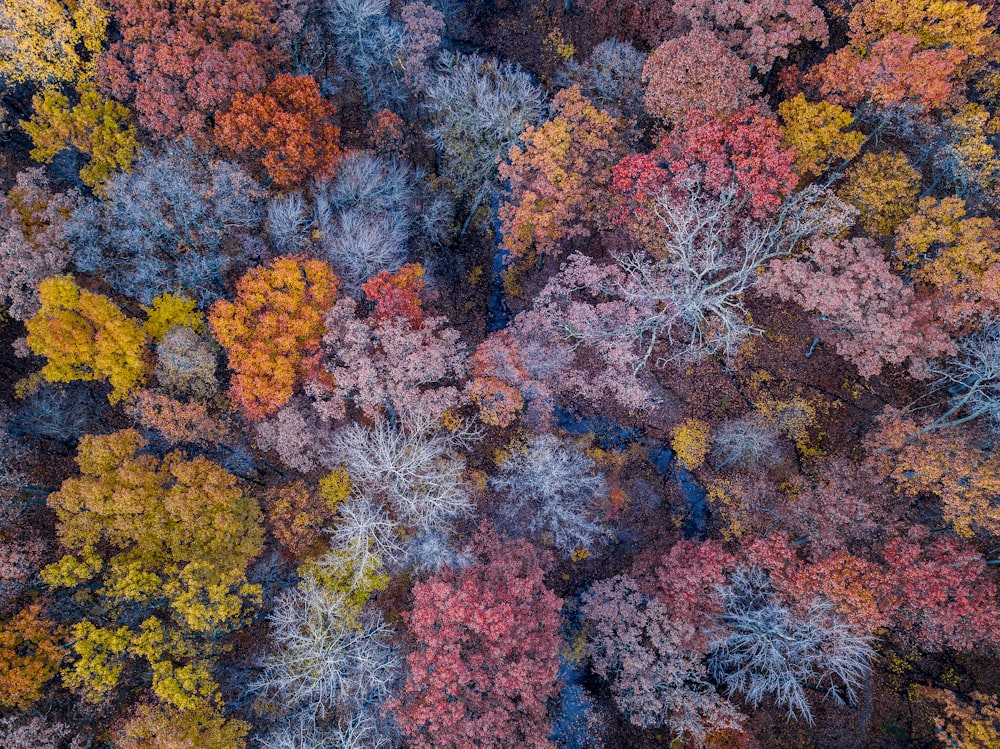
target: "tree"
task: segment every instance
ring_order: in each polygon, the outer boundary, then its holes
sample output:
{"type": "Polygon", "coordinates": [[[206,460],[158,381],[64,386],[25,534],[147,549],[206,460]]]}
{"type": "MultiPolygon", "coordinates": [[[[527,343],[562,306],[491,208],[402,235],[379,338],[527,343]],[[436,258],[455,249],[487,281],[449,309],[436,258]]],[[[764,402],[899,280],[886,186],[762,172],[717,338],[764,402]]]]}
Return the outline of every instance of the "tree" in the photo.
{"type": "Polygon", "coordinates": [[[936,321],[932,304],[915,296],[914,289],[892,273],[880,247],[870,240],[862,238],[840,241],[826,239],[814,241],[805,255],[772,260],[768,274],[760,282],[761,293],[796,303],[804,309],[817,312],[821,316],[812,324],[820,337],[836,346],[837,353],[852,362],[864,378],[877,375],[885,364],[899,364],[909,359],[911,371],[921,373],[926,371],[927,360],[954,350],[951,340],[936,321]]]}
{"type": "Polygon", "coordinates": [[[276,601],[270,617],[272,647],[263,660],[263,673],[252,686],[267,698],[277,700],[282,712],[301,710],[309,714],[348,717],[351,712],[364,710],[375,712],[391,693],[401,668],[401,660],[390,642],[393,631],[377,616],[364,616],[360,620],[344,596],[325,589],[314,578],[308,577],[297,586],[283,593],[276,601]]]}
{"type": "Polygon", "coordinates": [[[807,41],[819,42],[825,47],[829,34],[823,11],[810,0],[727,0],[723,2],[711,2],[707,0],[672,0],[673,11],[679,17],[688,19],[694,27],[706,25],[759,72],[767,72],[776,60],[787,58],[792,47],[807,41]]]}
{"type": "Polygon", "coordinates": [[[543,94],[527,74],[509,63],[483,59],[475,55],[461,56],[442,53],[439,77],[427,88],[425,104],[432,123],[429,134],[442,156],[442,174],[460,196],[472,200],[474,207],[496,186],[497,164],[507,156],[527,126],[539,120],[544,112],[543,94]]]}
{"type": "Polygon", "coordinates": [[[687,624],[672,620],[666,607],[659,599],[641,594],[635,579],[619,576],[593,584],[583,597],[585,618],[591,626],[587,651],[595,671],[610,683],[616,704],[634,725],[645,728],[667,727],[676,739],[701,745],[710,732],[740,728],[744,717],[736,707],[719,696],[710,682],[701,654],[687,647],[691,639],[687,624]]]}
{"type": "Polygon", "coordinates": [[[408,263],[395,273],[383,271],[372,277],[361,286],[368,301],[374,304],[373,321],[375,325],[399,318],[408,322],[415,329],[419,329],[425,321],[425,317],[421,295],[425,291],[424,268],[418,264],[408,263]]]}
{"type": "Polygon", "coordinates": [[[761,92],[761,86],[751,78],[751,66],[734,53],[728,45],[707,29],[696,27],[684,35],[664,42],[654,50],[646,60],[642,75],[646,88],[644,99],[646,112],[669,124],[682,125],[693,115],[706,114],[721,117],[728,117],[749,106],[761,92]]]}
{"type": "Polygon", "coordinates": [[[559,84],[565,83],[567,88],[573,85],[579,86],[582,95],[603,109],[614,115],[634,119],[641,111],[640,105],[643,95],[642,73],[646,56],[626,41],[618,39],[608,39],[595,46],[585,60],[578,62],[574,59],[568,60],[564,69],[557,72],[559,84]]]}
{"type": "Polygon", "coordinates": [[[886,151],[878,154],[867,153],[846,172],[844,182],[837,192],[838,196],[858,208],[860,224],[870,233],[876,235],[889,235],[916,210],[920,181],[920,175],[909,163],[903,153],[886,151]]]}
{"type": "Polygon", "coordinates": [[[460,573],[445,567],[430,580],[413,585],[413,608],[403,615],[415,647],[406,657],[407,679],[393,708],[408,742],[416,749],[467,747],[551,747],[545,701],[557,695],[559,600],[543,583],[539,556],[525,541],[504,544],[483,530],[477,535],[476,562],[460,573]]]}
{"type": "Polygon", "coordinates": [[[296,383],[307,377],[319,374],[318,357],[324,326],[324,316],[336,300],[338,280],[325,262],[283,256],[244,275],[237,284],[237,294],[234,302],[220,300],[212,306],[209,320],[216,337],[226,350],[230,367],[235,373],[231,387],[232,396],[251,419],[260,419],[275,412],[292,397],[296,383]]]}
{"type": "Polygon", "coordinates": [[[331,377],[332,385],[320,399],[319,408],[326,417],[338,419],[345,418],[347,405],[359,408],[364,415],[376,421],[383,418],[409,420],[423,416],[434,419],[459,406],[463,400],[460,388],[465,377],[467,353],[457,330],[447,326],[447,318],[439,316],[425,319],[415,325],[406,315],[424,312],[404,303],[400,314],[379,321],[379,315],[387,312],[386,306],[400,302],[399,295],[386,296],[385,289],[366,284],[366,288],[379,294],[374,316],[364,319],[356,317],[354,300],[344,299],[337,303],[327,317],[324,341],[325,356],[323,365],[331,377]]]}
{"type": "Polygon", "coordinates": [[[1000,259],[1000,254],[994,249],[1000,239],[1000,233],[990,217],[966,217],[966,202],[955,196],[938,201],[928,196],[919,202],[917,212],[896,227],[895,255],[915,280],[931,286],[937,294],[937,314],[951,328],[975,322],[1000,307],[1000,279],[993,268],[1000,259]]]}
{"type": "Polygon", "coordinates": [[[958,346],[958,356],[931,367],[931,372],[940,377],[934,384],[935,390],[948,392],[948,409],[928,425],[923,427],[922,431],[956,426],[986,415],[993,423],[991,427],[995,429],[1000,422],[1000,326],[991,322],[986,328],[961,340],[958,346]]]}
{"type": "Polygon", "coordinates": [[[75,380],[107,380],[111,386],[109,400],[113,403],[120,401],[142,382],[148,369],[145,354],[146,335],[140,326],[127,316],[108,298],[80,288],[70,275],[47,278],[39,286],[41,308],[37,314],[25,323],[28,333],[27,342],[32,351],[48,360],[40,372],[48,382],[71,382],[75,380]]]}
{"type": "Polygon", "coordinates": [[[51,186],[41,167],[18,172],[14,184],[5,196],[0,193],[0,302],[7,304],[7,311],[13,319],[22,320],[32,317],[39,310],[38,287],[42,280],[62,272],[70,260],[67,232],[67,224],[71,214],[78,204],[79,196],[75,191],[64,193],[52,192],[51,186]]]}
{"type": "Polygon", "coordinates": [[[878,426],[868,438],[868,444],[872,445],[872,466],[880,475],[890,478],[898,492],[911,496],[931,493],[939,499],[943,516],[959,535],[968,538],[977,533],[994,534],[1000,529],[1000,509],[995,500],[1000,482],[1000,457],[977,441],[975,433],[970,429],[943,430],[927,428],[933,424],[929,418],[917,420],[888,407],[879,420],[878,426]]]}
{"type": "Polygon", "coordinates": [[[64,657],[63,649],[58,641],[60,634],[52,623],[41,617],[41,605],[36,603],[21,610],[10,620],[0,623],[0,706],[25,710],[41,696],[41,690],[45,683],[55,676],[64,657]]]}
{"type": "Polygon", "coordinates": [[[714,677],[724,685],[729,694],[741,693],[748,702],[757,708],[769,696],[780,707],[787,708],[789,718],[802,717],[812,724],[812,713],[806,691],[807,687],[817,689],[840,704],[856,701],[857,690],[865,683],[874,654],[869,639],[858,635],[837,614],[832,605],[817,597],[802,614],[796,614],[775,599],[767,575],[758,568],[739,566],[734,572],[725,591],[725,612],[722,617],[725,633],[709,657],[709,667],[714,677]]]}
{"type": "Polygon", "coordinates": [[[350,424],[338,432],[333,450],[350,476],[352,486],[381,505],[387,505],[399,523],[406,527],[427,530],[460,517],[471,509],[470,489],[465,478],[465,459],[456,452],[471,435],[449,430],[432,422],[427,414],[416,413],[399,425],[383,420],[370,430],[357,423],[350,424]]]}
{"type": "Polygon", "coordinates": [[[75,211],[69,230],[74,260],[79,271],[98,274],[118,292],[148,305],[163,292],[181,292],[205,305],[228,291],[225,277],[260,256],[262,249],[255,234],[262,220],[263,191],[246,173],[231,163],[209,158],[195,151],[190,142],[169,145],[157,154],[142,154],[130,172],[116,175],[104,185],[104,201],[87,203],[75,211]]]}
{"type": "Polygon", "coordinates": [[[796,151],[795,168],[801,177],[818,177],[832,167],[853,160],[859,153],[865,138],[864,134],[858,131],[844,132],[855,122],[851,113],[838,105],[827,101],[808,103],[804,94],[800,93],[793,98],[783,101],[778,107],[778,113],[784,123],[784,144],[796,151]]]}
{"type": "MultiPolygon", "coordinates": [[[[66,725],[59,723],[48,723],[44,718],[34,717],[29,721],[18,726],[13,716],[0,719],[0,744],[7,749],[60,749],[65,746],[65,740],[69,731],[66,725]]],[[[85,745],[79,738],[75,738],[69,745],[71,749],[81,749],[85,745]]]]}
{"type": "Polygon", "coordinates": [[[180,708],[191,708],[216,691],[207,668],[217,637],[241,624],[246,609],[259,597],[260,589],[247,583],[244,570],[262,547],[263,533],[257,504],[242,493],[233,475],[201,456],[188,461],[178,452],[169,453],[162,461],[151,455],[138,455],[145,443],[135,430],[125,430],[102,436],[83,436],[76,458],[82,475],[64,480],[61,489],[46,498],[58,518],[58,537],[68,553],[41,573],[44,580],[53,587],[86,588],[92,602],[72,631],[77,660],[64,678],[68,685],[83,688],[87,695],[98,700],[118,683],[127,656],[145,658],[153,669],[153,690],[165,701],[180,708]]]}
{"type": "Polygon", "coordinates": [[[620,157],[622,124],[606,112],[597,108],[583,97],[577,85],[557,93],[552,105],[553,116],[539,127],[528,125],[521,137],[521,143],[510,148],[510,164],[502,164],[499,169],[500,176],[510,184],[510,200],[499,207],[503,246],[517,259],[533,250],[540,258],[556,254],[559,244],[575,237],[588,237],[591,231],[590,227],[604,221],[610,207],[608,189],[611,179],[611,167],[620,157]]]}
{"type": "Polygon", "coordinates": [[[304,480],[298,480],[268,490],[265,496],[265,510],[268,529],[281,546],[291,555],[300,556],[309,551],[323,535],[323,529],[330,525],[338,506],[348,497],[352,487],[346,470],[340,467],[321,480],[319,497],[304,480]]]}
{"type": "Polygon", "coordinates": [[[229,110],[217,117],[214,138],[222,145],[243,156],[259,160],[270,179],[277,187],[286,189],[300,185],[308,178],[328,178],[333,174],[342,156],[339,141],[340,129],[331,123],[335,110],[320,94],[319,86],[311,76],[294,76],[280,73],[262,92],[252,95],[236,92],[229,110]]]}
{"type": "Polygon", "coordinates": [[[365,104],[368,111],[391,107],[405,100],[406,91],[400,74],[407,40],[403,26],[388,14],[388,0],[326,0],[326,24],[336,43],[338,56],[346,62],[365,98],[365,104]]]}
{"type": "Polygon", "coordinates": [[[42,163],[50,163],[64,149],[72,146],[90,158],[80,171],[80,179],[100,193],[104,184],[115,172],[129,169],[139,151],[139,145],[129,109],[115,101],[100,94],[93,83],[86,83],[78,89],[78,101],[71,107],[69,97],[51,88],[35,96],[33,102],[35,112],[29,121],[22,122],[22,126],[31,138],[34,146],[31,152],[32,159],[42,163]]]}
{"type": "Polygon", "coordinates": [[[182,402],[165,395],[147,390],[142,390],[128,408],[133,418],[146,430],[153,430],[170,444],[181,444],[203,446],[209,446],[224,440],[227,435],[227,430],[223,424],[212,416],[204,405],[197,402],[182,402]]]}
{"type": "Polygon", "coordinates": [[[669,191],[675,199],[690,191],[690,184],[696,184],[710,196],[719,196],[735,187],[729,201],[755,220],[763,219],[775,213],[782,206],[782,199],[792,191],[797,181],[791,166],[795,158],[795,152],[782,146],[780,129],[776,121],[757,107],[749,107],[724,120],[702,117],[694,119],[687,128],[664,139],[653,152],[625,158],[614,169],[612,189],[623,201],[615,217],[621,222],[649,219],[649,203],[661,197],[664,190],[669,191]]]}
{"type": "Polygon", "coordinates": [[[937,729],[937,736],[945,745],[959,749],[985,749],[1000,742],[1000,708],[995,695],[976,693],[969,695],[970,699],[963,699],[950,690],[926,688],[920,691],[921,695],[940,703],[945,714],[936,718],[934,722],[937,729]]]}
{"type": "Polygon", "coordinates": [[[888,566],[887,585],[880,604],[889,614],[894,626],[892,630],[900,636],[905,646],[915,645],[927,652],[940,652],[945,649],[976,651],[995,647],[1000,638],[1000,603],[997,598],[996,576],[979,553],[962,540],[952,537],[931,538],[927,529],[916,525],[906,537],[895,539],[886,546],[883,553],[888,566]]]}
{"type": "Polygon", "coordinates": [[[590,549],[609,533],[595,511],[595,503],[607,497],[608,489],[606,481],[596,470],[593,460],[579,447],[549,434],[532,437],[523,448],[514,448],[502,464],[500,472],[489,481],[492,489],[504,497],[498,513],[503,519],[503,524],[553,545],[564,557],[583,549],[590,549]]]}
{"type": "Polygon", "coordinates": [[[442,39],[441,35],[445,28],[445,19],[443,14],[435,8],[422,2],[410,2],[403,6],[401,16],[405,26],[406,41],[405,50],[405,69],[407,81],[412,90],[419,92],[425,90],[433,78],[432,63],[441,47],[442,39]]]}
{"type": "Polygon", "coordinates": [[[218,396],[219,384],[216,376],[218,347],[189,326],[177,325],[166,331],[156,345],[156,362],[154,370],[157,385],[173,397],[187,397],[200,402],[211,402],[218,396]]]}
{"type": "Polygon", "coordinates": [[[14,83],[30,82],[42,86],[64,83],[74,85],[92,78],[97,60],[103,50],[110,13],[99,0],[81,0],[75,3],[64,3],[57,0],[11,0],[0,7],[0,45],[5,51],[0,62],[0,75],[14,83]]]}
{"type": "Polygon", "coordinates": [[[120,731],[114,749],[185,749],[190,746],[202,749],[245,749],[246,737],[250,727],[246,722],[235,718],[226,720],[217,710],[204,703],[193,709],[181,710],[168,706],[153,704],[142,704],[120,731]]]}
{"type": "Polygon", "coordinates": [[[624,39],[641,40],[645,47],[652,48],[662,42],[670,33],[677,21],[670,3],[648,3],[637,0],[582,0],[581,4],[589,11],[590,16],[588,20],[594,23],[600,38],[609,39],[621,45],[624,39]]]}
{"type": "Polygon", "coordinates": [[[139,124],[161,138],[173,139],[183,134],[194,138],[203,137],[208,119],[228,105],[237,93],[254,94],[265,87],[267,68],[281,61],[282,56],[275,48],[278,31],[275,7],[271,0],[112,0],[111,5],[122,38],[111,45],[99,64],[98,77],[113,98],[129,106],[138,116],[139,124]]]}

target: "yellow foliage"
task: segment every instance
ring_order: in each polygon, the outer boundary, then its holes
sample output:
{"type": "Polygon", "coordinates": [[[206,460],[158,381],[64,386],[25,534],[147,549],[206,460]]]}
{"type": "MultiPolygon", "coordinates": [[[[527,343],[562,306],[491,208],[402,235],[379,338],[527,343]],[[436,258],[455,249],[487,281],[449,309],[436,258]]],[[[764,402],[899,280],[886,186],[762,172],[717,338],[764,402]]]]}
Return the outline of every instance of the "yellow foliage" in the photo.
{"type": "Polygon", "coordinates": [[[840,198],[853,205],[859,210],[859,223],[872,235],[889,235],[901,223],[914,213],[920,184],[920,175],[910,164],[905,155],[897,151],[887,151],[877,154],[867,153],[846,172],[844,185],[836,192],[840,198]]]}
{"type": "Polygon", "coordinates": [[[575,46],[565,38],[561,30],[557,29],[553,29],[545,38],[543,42],[545,46],[553,51],[555,55],[565,62],[571,60],[574,56],[576,52],[575,46]]]}
{"type": "Polygon", "coordinates": [[[85,83],[79,88],[79,103],[71,107],[68,97],[53,88],[35,95],[33,101],[35,112],[30,120],[20,122],[33,141],[32,158],[41,163],[49,163],[61,151],[72,146],[88,156],[90,160],[79,171],[83,182],[100,192],[100,187],[118,170],[128,170],[139,152],[139,145],[130,109],[121,104],[100,94],[92,83],[85,83]]]}
{"type": "Polygon", "coordinates": [[[90,698],[100,698],[117,683],[124,655],[146,657],[154,673],[154,688],[163,698],[181,707],[193,697],[204,697],[216,688],[208,677],[207,662],[217,637],[243,623],[247,611],[260,604],[261,588],[247,583],[244,570],[264,543],[259,507],[242,493],[233,475],[202,457],[186,460],[180,452],[169,453],[162,461],[151,455],[137,455],[145,442],[134,429],[106,435],[83,437],[77,457],[82,476],[65,479],[60,490],[49,495],[46,501],[57,515],[59,540],[71,552],[42,571],[42,578],[51,585],[72,586],[100,576],[95,616],[113,620],[125,602],[132,613],[142,604],[159,614],[146,620],[140,633],[125,627],[99,629],[87,620],[76,625],[74,649],[79,657],[68,678],[72,686],[83,687],[90,698]]]}
{"type": "Polygon", "coordinates": [[[918,687],[922,696],[940,702],[943,706],[943,716],[935,720],[938,737],[945,746],[954,749],[997,749],[1000,745],[1000,707],[997,696],[977,693],[972,693],[969,700],[961,699],[953,692],[949,690],[918,687]]]}
{"type": "Polygon", "coordinates": [[[784,144],[796,150],[795,168],[800,176],[818,176],[839,161],[850,161],[859,154],[865,136],[860,132],[844,132],[855,122],[851,113],[838,105],[823,101],[815,104],[808,102],[802,93],[781,103],[778,108],[778,112],[784,123],[784,144]]]}
{"type": "Polygon", "coordinates": [[[155,340],[161,340],[168,331],[176,325],[192,328],[195,332],[201,332],[205,318],[201,312],[196,310],[196,302],[183,296],[165,293],[153,299],[151,307],[143,307],[147,317],[143,327],[149,337],[155,340]]]}
{"type": "Polygon", "coordinates": [[[347,606],[346,615],[352,626],[356,625],[362,609],[373,593],[386,589],[390,578],[383,570],[381,558],[377,554],[369,553],[360,558],[355,557],[348,549],[332,549],[328,553],[317,559],[308,561],[299,568],[299,574],[303,581],[300,585],[316,584],[329,592],[341,594],[345,597],[347,606]]]}
{"type": "Polygon", "coordinates": [[[710,442],[711,428],[709,424],[699,419],[687,419],[671,431],[671,447],[687,469],[695,470],[703,464],[709,450],[710,442]]]}
{"type": "Polygon", "coordinates": [[[97,60],[103,49],[110,13],[100,0],[4,0],[0,5],[0,68],[0,75],[16,83],[29,82],[42,85],[60,83],[76,84],[92,78],[97,60]]]}
{"type": "Polygon", "coordinates": [[[118,402],[140,385],[146,374],[146,336],[139,325],[127,317],[110,299],[80,288],[69,275],[46,278],[39,286],[41,310],[25,324],[28,330],[27,343],[33,352],[49,359],[41,371],[48,382],[106,379],[113,387],[108,399],[113,403],[118,402]]]}
{"type": "Polygon", "coordinates": [[[320,493],[331,511],[336,511],[340,505],[349,497],[352,491],[352,486],[349,474],[344,466],[339,466],[319,481],[319,487],[320,493]]]}
{"type": "Polygon", "coordinates": [[[864,48],[894,33],[918,38],[918,49],[931,49],[956,48],[973,58],[984,54],[991,29],[987,27],[987,12],[982,6],[956,0],[863,0],[853,7],[849,20],[852,46],[864,48]]]}
{"type": "Polygon", "coordinates": [[[141,705],[125,726],[115,745],[116,749],[245,749],[249,723],[236,719],[225,719],[211,703],[199,701],[189,708],[183,709],[161,705],[141,705]]]}

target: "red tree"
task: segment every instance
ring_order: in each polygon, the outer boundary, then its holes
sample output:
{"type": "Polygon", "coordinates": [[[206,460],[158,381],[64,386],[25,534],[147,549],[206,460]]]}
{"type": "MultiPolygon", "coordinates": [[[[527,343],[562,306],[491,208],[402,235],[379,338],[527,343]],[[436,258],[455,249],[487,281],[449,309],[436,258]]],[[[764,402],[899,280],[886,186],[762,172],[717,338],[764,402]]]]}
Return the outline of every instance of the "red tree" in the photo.
{"type": "Polygon", "coordinates": [[[236,92],[230,110],[218,117],[214,135],[219,143],[239,154],[257,159],[275,184],[281,188],[294,187],[311,178],[329,178],[343,155],[339,146],[340,129],[331,123],[334,113],[334,107],[321,96],[317,82],[310,76],[295,76],[283,74],[278,76],[262,92],[251,96],[236,92]]]}
{"type": "Polygon", "coordinates": [[[725,120],[703,119],[693,121],[690,127],[664,139],[653,153],[626,157],[613,170],[612,190],[624,201],[614,216],[620,221],[648,216],[648,203],[664,189],[682,194],[686,184],[693,180],[711,194],[717,195],[734,183],[738,187],[737,200],[753,218],[762,218],[776,210],[784,197],[796,186],[797,178],[792,167],[796,152],[782,146],[782,135],[778,122],[758,108],[750,107],[725,120]]]}
{"type": "Polygon", "coordinates": [[[544,586],[539,554],[525,541],[503,544],[487,530],[477,536],[477,561],[460,573],[446,568],[426,582],[415,584],[413,609],[404,615],[416,648],[407,656],[408,678],[395,708],[401,726],[413,749],[434,749],[476,747],[554,747],[547,737],[550,731],[545,702],[557,694],[559,599],[544,586]]]}
{"type": "Polygon", "coordinates": [[[112,44],[100,62],[99,75],[113,97],[131,106],[138,116],[140,124],[161,137],[174,138],[180,135],[197,136],[203,132],[208,118],[228,104],[236,93],[254,93],[265,86],[267,68],[282,57],[273,47],[278,31],[275,21],[276,9],[272,0],[110,0],[122,39],[112,44]]]}

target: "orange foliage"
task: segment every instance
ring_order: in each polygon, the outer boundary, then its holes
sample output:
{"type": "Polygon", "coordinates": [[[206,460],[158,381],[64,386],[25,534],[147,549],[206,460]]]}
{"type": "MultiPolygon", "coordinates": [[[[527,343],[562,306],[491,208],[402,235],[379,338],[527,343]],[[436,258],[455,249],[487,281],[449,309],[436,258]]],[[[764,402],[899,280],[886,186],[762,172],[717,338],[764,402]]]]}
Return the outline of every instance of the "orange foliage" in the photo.
{"type": "Polygon", "coordinates": [[[276,258],[270,265],[251,270],[240,279],[235,302],[219,301],[211,307],[210,322],[217,339],[227,350],[230,368],[235,372],[232,383],[232,398],[253,419],[260,419],[275,412],[291,398],[296,385],[305,375],[319,373],[318,360],[325,316],[336,300],[338,280],[326,263],[287,256],[276,258]]]}
{"type": "Polygon", "coordinates": [[[221,437],[225,435],[225,427],[217,420],[212,417],[205,406],[196,402],[186,403],[152,391],[146,390],[140,392],[131,410],[136,419],[146,428],[154,429],[171,443],[184,443],[206,445],[218,442],[221,437]]]}
{"type": "Polygon", "coordinates": [[[311,177],[331,177],[343,154],[339,146],[340,129],[331,123],[335,109],[320,95],[319,86],[311,76],[295,76],[284,74],[277,76],[263,92],[250,96],[237,92],[229,111],[217,118],[215,137],[220,144],[242,155],[258,159],[277,187],[287,188],[299,185],[311,177]]]}
{"type": "Polygon", "coordinates": [[[375,303],[374,316],[376,323],[397,318],[403,318],[410,322],[415,329],[419,328],[423,320],[424,316],[420,294],[425,289],[424,272],[422,265],[409,263],[393,274],[383,270],[361,286],[369,301],[375,303]]]}
{"type": "Polygon", "coordinates": [[[39,698],[42,686],[55,675],[63,657],[63,652],[56,638],[56,631],[51,623],[39,617],[41,605],[33,604],[21,611],[10,620],[0,624],[0,705],[13,708],[25,709],[39,698]]]}

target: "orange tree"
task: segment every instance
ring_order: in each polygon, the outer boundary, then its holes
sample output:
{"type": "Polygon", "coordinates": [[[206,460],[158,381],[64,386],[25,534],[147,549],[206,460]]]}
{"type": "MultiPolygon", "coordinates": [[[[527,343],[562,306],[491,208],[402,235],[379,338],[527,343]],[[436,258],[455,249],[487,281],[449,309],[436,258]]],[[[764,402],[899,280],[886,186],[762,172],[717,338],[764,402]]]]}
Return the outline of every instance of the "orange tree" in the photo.
{"type": "Polygon", "coordinates": [[[296,76],[281,74],[262,92],[251,96],[237,92],[229,111],[217,118],[215,137],[219,143],[239,154],[257,159],[275,184],[283,188],[295,187],[310,178],[331,176],[342,156],[339,144],[340,129],[331,123],[334,107],[321,96],[317,82],[310,76],[296,76]]]}
{"type": "Polygon", "coordinates": [[[326,263],[287,256],[276,258],[270,265],[251,270],[240,279],[235,300],[215,302],[210,313],[210,323],[217,339],[226,348],[230,367],[234,372],[231,391],[232,399],[253,419],[260,419],[276,411],[291,398],[296,384],[305,374],[320,373],[318,359],[325,315],[332,307],[336,299],[338,280],[326,263]]]}

